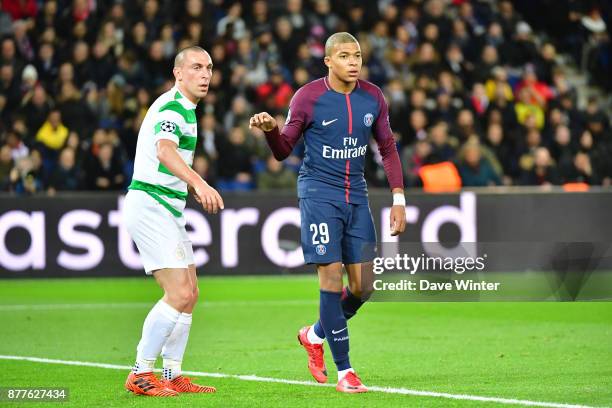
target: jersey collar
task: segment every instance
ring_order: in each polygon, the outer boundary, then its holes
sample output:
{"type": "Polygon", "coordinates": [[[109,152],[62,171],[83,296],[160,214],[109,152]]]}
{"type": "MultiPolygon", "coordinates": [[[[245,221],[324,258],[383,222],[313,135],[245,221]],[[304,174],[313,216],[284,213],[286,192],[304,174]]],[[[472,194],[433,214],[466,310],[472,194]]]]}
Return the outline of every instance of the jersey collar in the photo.
{"type": "Polygon", "coordinates": [[[173,98],[178,101],[187,109],[188,109],[192,110],[196,108],[197,104],[192,103],[178,88],[179,87],[175,86],[172,89],[173,98]]]}
{"type": "MultiPolygon", "coordinates": [[[[323,79],[325,85],[327,89],[327,90],[340,94],[345,94],[347,93],[342,93],[337,91],[332,88],[330,83],[329,80],[329,75],[326,75],[323,79]]],[[[356,84],[352,91],[347,94],[349,94],[353,93],[356,89],[361,87],[360,84],[360,80],[357,80],[356,84]]]]}

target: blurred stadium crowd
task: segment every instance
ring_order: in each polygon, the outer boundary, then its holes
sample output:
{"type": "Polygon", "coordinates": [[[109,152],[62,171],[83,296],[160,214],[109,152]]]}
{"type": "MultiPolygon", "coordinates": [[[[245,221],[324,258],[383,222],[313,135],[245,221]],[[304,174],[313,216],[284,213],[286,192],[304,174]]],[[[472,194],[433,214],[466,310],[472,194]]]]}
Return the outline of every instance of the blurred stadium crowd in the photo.
{"type": "MultiPolygon", "coordinates": [[[[297,0],[277,1],[172,0],[2,0],[0,10],[0,190],[25,194],[79,190],[123,190],[129,184],[139,127],[149,104],[173,84],[172,63],[176,50],[195,43],[209,50],[215,66],[209,94],[198,107],[199,143],[193,168],[222,191],[285,188],[294,188],[303,150],[299,145],[287,161],[279,164],[270,155],[262,134],[248,130],[248,118],[254,111],[267,110],[283,124],[289,101],[297,88],[327,73],[322,61],[326,37],[337,30],[356,34],[363,50],[363,77],[382,87],[390,106],[390,121],[396,136],[407,187],[419,187],[441,177],[464,186],[513,185],[557,185],[576,182],[609,186],[612,175],[612,138],[609,116],[595,97],[579,107],[577,90],[564,69],[573,65],[604,93],[611,91],[610,2],[533,0],[525,1],[446,0],[403,1],[297,0]]],[[[386,180],[373,139],[366,172],[370,186],[386,186],[386,180]]]]}

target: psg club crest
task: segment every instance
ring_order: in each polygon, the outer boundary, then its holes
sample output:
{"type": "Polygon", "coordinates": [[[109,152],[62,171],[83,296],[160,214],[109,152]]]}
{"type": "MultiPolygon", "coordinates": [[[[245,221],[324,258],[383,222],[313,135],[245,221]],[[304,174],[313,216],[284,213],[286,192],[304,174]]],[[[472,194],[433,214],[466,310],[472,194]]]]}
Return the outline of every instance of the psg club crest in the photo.
{"type": "Polygon", "coordinates": [[[367,113],[364,117],[364,122],[365,126],[370,127],[372,126],[373,122],[373,116],[371,113],[367,113]]]}
{"type": "Polygon", "coordinates": [[[324,255],[326,252],[326,246],[321,244],[320,244],[316,246],[316,253],[319,255],[324,255]]]}

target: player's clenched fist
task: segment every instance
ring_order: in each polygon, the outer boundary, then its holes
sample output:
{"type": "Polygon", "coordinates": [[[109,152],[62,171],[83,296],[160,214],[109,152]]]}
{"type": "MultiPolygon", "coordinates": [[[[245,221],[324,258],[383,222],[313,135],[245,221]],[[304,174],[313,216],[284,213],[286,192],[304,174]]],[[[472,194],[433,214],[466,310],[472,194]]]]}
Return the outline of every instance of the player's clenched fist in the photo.
{"type": "Polygon", "coordinates": [[[249,128],[255,127],[267,132],[273,130],[277,126],[276,121],[271,115],[266,112],[262,112],[254,115],[250,118],[249,124],[249,128]]]}
{"type": "Polygon", "coordinates": [[[218,210],[224,208],[224,204],[222,199],[218,192],[204,181],[202,179],[201,183],[198,183],[190,188],[193,193],[195,198],[198,203],[202,204],[204,210],[209,213],[216,214],[218,210]]]}

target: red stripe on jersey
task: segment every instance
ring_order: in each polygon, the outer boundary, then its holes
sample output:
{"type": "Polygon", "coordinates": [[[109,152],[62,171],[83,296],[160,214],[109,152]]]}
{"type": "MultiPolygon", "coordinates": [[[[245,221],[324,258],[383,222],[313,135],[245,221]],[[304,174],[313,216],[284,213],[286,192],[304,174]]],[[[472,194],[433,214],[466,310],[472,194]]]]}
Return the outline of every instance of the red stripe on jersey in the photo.
{"type": "Polygon", "coordinates": [[[350,100],[350,96],[349,94],[345,94],[347,107],[348,111],[348,131],[349,135],[352,134],[352,109],[350,100]]]}
{"type": "MultiPolygon", "coordinates": [[[[345,181],[345,197],[347,204],[349,203],[350,191],[350,160],[346,160],[345,181]]],[[[348,113],[348,134],[351,135],[352,133],[352,109],[350,99],[350,94],[345,94],[346,101],[348,113]]]]}
{"type": "Polygon", "coordinates": [[[347,204],[349,203],[350,187],[350,160],[346,160],[345,180],[345,196],[347,204]]]}

